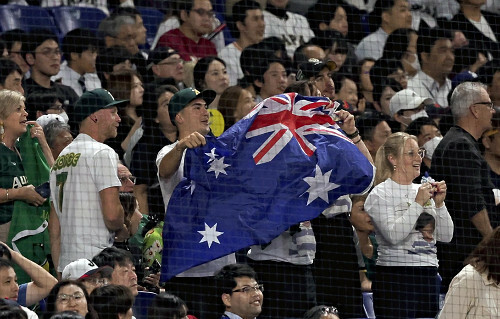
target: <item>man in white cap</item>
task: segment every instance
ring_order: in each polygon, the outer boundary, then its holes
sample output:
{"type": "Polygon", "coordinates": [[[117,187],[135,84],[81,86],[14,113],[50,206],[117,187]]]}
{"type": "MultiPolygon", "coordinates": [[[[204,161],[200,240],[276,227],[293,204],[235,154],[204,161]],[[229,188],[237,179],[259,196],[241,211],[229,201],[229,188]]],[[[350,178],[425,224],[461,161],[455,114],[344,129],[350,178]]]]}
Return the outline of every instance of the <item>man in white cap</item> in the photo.
{"type": "Polygon", "coordinates": [[[65,267],[62,273],[62,280],[76,280],[81,282],[85,287],[89,295],[96,288],[101,287],[109,283],[113,268],[109,266],[105,266],[99,267],[92,261],[88,259],[83,258],[72,262],[65,267]]]}
{"type": "Polygon", "coordinates": [[[396,93],[390,100],[390,114],[393,119],[401,124],[400,131],[405,131],[407,126],[413,121],[418,118],[423,117],[429,117],[425,110],[426,105],[433,102],[432,100],[427,98],[422,97],[412,90],[408,89],[404,89],[396,93]]]}

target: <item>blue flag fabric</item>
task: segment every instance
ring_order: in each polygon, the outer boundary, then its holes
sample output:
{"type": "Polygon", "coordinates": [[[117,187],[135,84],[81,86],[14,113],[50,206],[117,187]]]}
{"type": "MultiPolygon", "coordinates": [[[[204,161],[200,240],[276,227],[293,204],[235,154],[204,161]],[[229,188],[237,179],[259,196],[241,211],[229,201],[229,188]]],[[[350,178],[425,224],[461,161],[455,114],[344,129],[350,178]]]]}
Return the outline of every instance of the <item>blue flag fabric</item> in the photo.
{"type": "Polygon", "coordinates": [[[187,150],[185,157],[184,178],[174,190],[166,212],[163,233],[164,244],[162,260],[162,281],[166,281],[176,275],[193,267],[226,255],[251,245],[268,243],[291,226],[303,221],[313,219],[342,195],[364,193],[371,187],[374,176],[374,167],[350,140],[342,132],[332,118],[331,102],[327,98],[315,97],[303,97],[294,93],[289,93],[268,98],[255,107],[252,112],[217,138],[208,137],[206,146],[187,150]]]}

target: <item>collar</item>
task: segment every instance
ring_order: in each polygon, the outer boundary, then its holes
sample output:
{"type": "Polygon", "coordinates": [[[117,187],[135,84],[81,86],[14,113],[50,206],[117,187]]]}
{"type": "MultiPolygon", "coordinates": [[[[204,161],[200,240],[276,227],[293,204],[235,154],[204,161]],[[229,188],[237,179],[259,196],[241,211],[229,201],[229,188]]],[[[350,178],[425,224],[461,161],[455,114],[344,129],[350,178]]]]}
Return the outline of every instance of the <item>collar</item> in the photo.
{"type": "Polygon", "coordinates": [[[433,90],[435,89],[439,91],[441,88],[445,88],[449,86],[451,90],[451,80],[447,78],[446,79],[444,84],[440,87],[437,81],[436,81],[431,77],[421,70],[419,70],[417,75],[424,84],[426,84],[429,89],[433,90]]]}
{"type": "Polygon", "coordinates": [[[225,311],[223,317],[222,315],[222,319],[242,319],[241,317],[229,311],[225,311]]]}
{"type": "Polygon", "coordinates": [[[274,6],[269,3],[267,3],[266,10],[267,11],[272,14],[276,16],[281,19],[287,20],[288,19],[287,10],[285,9],[278,8],[274,6]]]}

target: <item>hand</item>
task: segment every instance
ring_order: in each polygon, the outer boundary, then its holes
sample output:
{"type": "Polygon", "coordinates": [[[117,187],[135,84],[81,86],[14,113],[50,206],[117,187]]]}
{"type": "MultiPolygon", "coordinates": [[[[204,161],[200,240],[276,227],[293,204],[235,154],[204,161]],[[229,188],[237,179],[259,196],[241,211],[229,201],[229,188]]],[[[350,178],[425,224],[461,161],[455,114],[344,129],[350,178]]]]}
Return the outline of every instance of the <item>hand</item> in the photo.
{"type": "Polygon", "coordinates": [[[47,200],[44,198],[39,194],[35,191],[35,187],[32,185],[28,185],[22,187],[18,189],[17,190],[18,193],[17,198],[22,200],[29,204],[36,206],[40,206],[47,200]]]}
{"type": "Polygon", "coordinates": [[[445,181],[439,181],[441,182],[436,182],[432,183],[432,184],[434,191],[434,200],[437,208],[439,208],[443,206],[446,195],[447,187],[445,181]]]}
{"type": "Polygon", "coordinates": [[[160,275],[160,273],[156,273],[154,274],[150,274],[146,277],[144,277],[144,282],[149,284],[153,286],[154,287],[159,287],[160,275]]]}
{"type": "Polygon", "coordinates": [[[433,193],[434,195],[434,190],[433,186],[429,183],[424,183],[419,187],[418,192],[416,196],[415,201],[416,202],[422,206],[424,206],[431,197],[432,199],[433,193]]]}
{"type": "Polygon", "coordinates": [[[206,142],[205,137],[201,134],[197,132],[194,132],[189,135],[185,137],[181,140],[178,143],[176,147],[178,150],[182,150],[182,151],[188,148],[195,148],[206,144],[206,142]]]}
{"type": "Polygon", "coordinates": [[[339,122],[342,124],[338,124],[344,132],[348,134],[353,134],[356,130],[354,116],[350,113],[344,110],[340,110],[334,113],[339,117],[339,122]]]}
{"type": "Polygon", "coordinates": [[[130,238],[129,230],[125,224],[123,224],[123,227],[117,231],[115,233],[115,241],[118,242],[123,242],[128,239],[130,238]]]}
{"type": "Polygon", "coordinates": [[[31,138],[38,138],[41,142],[41,140],[45,140],[43,129],[36,121],[27,121],[28,126],[29,125],[33,125],[31,128],[30,132],[31,134],[31,138]]]}

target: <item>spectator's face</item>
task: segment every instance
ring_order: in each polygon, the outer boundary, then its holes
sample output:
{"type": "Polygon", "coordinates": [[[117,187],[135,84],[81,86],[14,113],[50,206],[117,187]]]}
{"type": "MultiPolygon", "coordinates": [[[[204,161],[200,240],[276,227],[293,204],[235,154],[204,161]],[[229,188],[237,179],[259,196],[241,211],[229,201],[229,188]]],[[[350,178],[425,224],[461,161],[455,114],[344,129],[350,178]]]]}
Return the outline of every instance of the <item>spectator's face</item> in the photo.
{"type": "Polygon", "coordinates": [[[46,114],[60,114],[64,112],[64,109],[61,102],[60,103],[59,99],[56,99],[56,100],[53,105],[49,108],[47,109],[46,114]]]}
{"type": "MultiPolygon", "coordinates": [[[[263,301],[263,292],[257,289],[251,289],[247,292],[233,292],[230,294],[223,294],[222,299],[227,309],[230,309],[231,312],[243,318],[255,318],[261,313],[263,301]]],[[[246,277],[239,277],[235,278],[237,285],[232,290],[242,289],[246,287],[256,287],[258,284],[254,278],[246,277]]]]}
{"type": "Polygon", "coordinates": [[[347,16],[346,12],[343,7],[339,6],[336,10],[335,13],[334,18],[330,20],[329,27],[329,29],[338,31],[345,36],[347,36],[348,32],[348,23],[347,16]]]}
{"type": "Polygon", "coordinates": [[[136,35],[135,24],[126,24],[121,26],[120,31],[115,39],[114,44],[115,45],[117,45],[125,47],[129,53],[133,55],[137,53],[139,51],[136,40],[136,35]]]}
{"type": "Polygon", "coordinates": [[[206,103],[203,99],[199,98],[192,101],[177,114],[176,118],[179,118],[178,125],[180,127],[191,133],[196,131],[204,136],[210,131],[209,120],[209,114],[206,103]]]}
{"type": "Polygon", "coordinates": [[[254,99],[252,95],[248,90],[242,89],[238,101],[234,114],[235,122],[239,121],[240,120],[250,112],[255,105],[254,99]]]}
{"type": "Polygon", "coordinates": [[[183,81],[184,77],[184,61],[181,59],[179,54],[174,54],[172,55],[153,66],[153,71],[158,77],[163,78],[173,78],[177,82],[183,81]]]}
{"type": "Polygon", "coordinates": [[[341,100],[346,101],[353,107],[356,107],[358,102],[358,92],[357,87],[355,82],[350,79],[345,79],[343,84],[341,88],[337,94],[336,98],[341,100]]]}
{"type": "Polygon", "coordinates": [[[168,105],[173,95],[173,93],[169,92],[164,92],[159,98],[158,100],[157,115],[156,121],[159,123],[162,128],[171,128],[174,126],[173,125],[170,118],[168,109],[168,105]]]}
{"type": "Polygon", "coordinates": [[[134,182],[133,184],[132,177],[133,177],[131,173],[128,168],[124,165],[122,164],[118,164],[118,177],[120,180],[122,185],[119,189],[120,192],[129,192],[129,193],[133,192],[134,182]]]}
{"type": "Polygon", "coordinates": [[[383,89],[379,103],[380,107],[378,111],[382,112],[384,114],[389,116],[391,115],[390,110],[390,99],[397,93],[389,86],[388,86],[383,89]]]}
{"type": "MultiPolygon", "coordinates": [[[[413,121],[411,117],[412,116],[418,113],[425,112],[425,106],[422,102],[422,104],[417,107],[417,108],[400,111],[394,115],[394,119],[399,122],[407,126],[413,121]]],[[[422,118],[422,115],[418,116],[422,118]]],[[[426,112],[425,115],[423,116],[427,116],[426,112]]]]}
{"type": "Polygon", "coordinates": [[[452,70],[454,63],[455,56],[454,55],[454,51],[450,40],[446,39],[438,39],[434,44],[434,45],[431,49],[430,53],[422,53],[421,56],[426,70],[433,70],[433,72],[439,74],[448,75],[452,70]]]}
{"type": "Polygon", "coordinates": [[[22,42],[14,42],[12,45],[9,55],[9,58],[17,64],[21,69],[23,73],[25,73],[29,71],[29,66],[24,59],[21,54],[22,42]]]}
{"type": "Polygon", "coordinates": [[[251,44],[255,44],[261,42],[264,36],[265,27],[265,23],[263,14],[262,10],[258,9],[246,10],[246,15],[244,23],[238,22],[237,26],[241,34],[250,40],[251,44]]]}
{"type": "Polygon", "coordinates": [[[94,113],[97,120],[98,129],[101,141],[104,141],[110,138],[113,138],[117,136],[117,129],[121,120],[118,114],[118,111],[116,107],[111,107],[113,108],[102,109],[94,113]]]}
{"type": "Polygon", "coordinates": [[[500,70],[495,72],[492,81],[487,90],[493,102],[495,102],[495,106],[500,106],[500,70]]]}
{"type": "Polygon", "coordinates": [[[331,99],[335,99],[335,86],[333,81],[331,77],[332,73],[327,67],[323,68],[315,79],[315,84],[323,96],[325,96],[331,99]]]}
{"type": "Polygon", "coordinates": [[[17,277],[15,272],[12,267],[4,267],[0,269],[0,298],[8,299],[12,300],[17,301],[18,295],[19,287],[17,283],[17,277]]]}
{"type": "Polygon", "coordinates": [[[391,9],[387,11],[382,13],[382,18],[387,24],[390,29],[394,30],[402,28],[411,28],[412,18],[410,10],[410,4],[405,0],[395,0],[394,5],[391,9]]]}
{"type": "Polygon", "coordinates": [[[60,65],[61,53],[57,42],[53,40],[46,40],[39,46],[35,50],[32,54],[28,54],[27,57],[28,62],[32,65],[33,70],[35,70],[44,75],[48,77],[56,75],[60,69],[60,65]]]}
{"type": "Polygon", "coordinates": [[[54,159],[56,159],[63,149],[73,141],[73,137],[69,131],[63,130],[55,139],[55,140],[51,146],[50,146],[54,159]]]}
{"type": "Polygon", "coordinates": [[[206,73],[205,78],[205,85],[204,89],[211,89],[215,91],[220,95],[229,85],[229,77],[227,73],[226,68],[220,61],[214,60],[210,64],[206,73]]]}
{"type": "Polygon", "coordinates": [[[122,285],[129,288],[133,296],[135,296],[138,294],[137,287],[137,276],[135,272],[135,268],[132,262],[129,261],[123,265],[116,265],[112,273],[111,280],[111,284],[122,285]]]}
{"type": "Polygon", "coordinates": [[[212,6],[209,0],[194,0],[192,9],[188,12],[183,11],[180,15],[185,17],[184,22],[186,26],[199,36],[210,33],[213,28],[213,12],[212,6]]]}
{"type": "Polygon", "coordinates": [[[383,145],[391,134],[392,132],[390,127],[386,121],[382,121],[376,125],[373,131],[371,140],[367,139],[365,139],[365,143],[367,147],[371,154],[376,154],[376,153],[382,144],[383,145]]]}
{"type": "Polygon", "coordinates": [[[347,54],[342,52],[341,50],[338,50],[338,44],[336,41],[332,46],[332,47],[326,50],[326,59],[324,60],[331,60],[335,62],[337,66],[335,70],[333,71],[338,71],[343,65],[345,62],[347,58],[347,54]]]}
{"type": "Polygon", "coordinates": [[[143,98],[144,90],[142,81],[136,76],[133,76],[132,79],[131,89],[130,98],[130,105],[135,106],[139,106],[143,104],[143,98]]]}
{"type": "Polygon", "coordinates": [[[420,166],[422,162],[422,159],[419,154],[419,150],[418,143],[413,139],[408,139],[405,144],[403,148],[403,153],[395,157],[389,155],[389,159],[393,158],[392,159],[391,163],[397,167],[393,172],[393,176],[395,175],[399,176],[399,181],[402,183],[411,183],[414,179],[420,175],[420,166]]]}
{"type": "Polygon", "coordinates": [[[350,217],[350,221],[357,231],[364,232],[372,232],[374,229],[371,219],[367,212],[364,209],[364,200],[360,200],[352,204],[351,214],[350,217]]]}
{"type": "Polygon", "coordinates": [[[10,114],[3,120],[3,124],[4,130],[6,135],[9,135],[16,138],[20,137],[27,129],[27,123],[26,125],[27,117],[28,113],[26,112],[24,102],[21,101],[20,105],[14,106],[9,106],[11,110],[10,114]]]}
{"type": "Polygon", "coordinates": [[[483,104],[491,101],[491,99],[485,89],[481,89],[481,93],[479,99],[472,104],[471,108],[476,108],[478,119],[477,125],[481,128],[482,131],[481,134],[488,130],[492,128],[492,118],[495,110],[491,108],[487,105],[483,104]]]}
{"type": "Polygon", "coordinates": [[[282,64],[277,62],[273,62],[266,71],[263,75],[263,84],[261,81],[261,90],[260,95],[265,98],[276,95],[281,94],[285,91],[287,84],[287,74],[285,69],[282,64]]]}
{"type": "Polygon", "coordinates": [[[430,125],[423,125],[420,130],[420,134],[417,136],[418,144],[422,148],[424,144],[432,139],[437,136],[440,137],[442,136],[439,130],[436,126],[430,125]]]}
{"type": "Polygon", "coordinates": [[[132,65],[130,61],[131,60],[126,60],[126,61],[119,63],[113,66],[113,72],[123,71],[128,70],[132,70],[132,65]]]}
{"type": "Polygon", "coordinates": [[[19,92],[23,95],[24,95],[24,90],[22,86],[22,76],[18,71],[14,71],[8,75],[5,80],[5,83],[2,85],[0,85],[0,89],[6,89],[19,92]]]}
{"type": "Polygon", "coordinates": [[[137,45],[144,45],[146,42],[147,34],[147,30],[145,26],[144,27],[143,18],[142,19],[141,15],[136,15],[136,23],[135,27],[136,33],[135,42],[136,40],[137,45]]]}
{"type": "Polygon", "coordinates": [[[72,54],[72,57],[75,57],[74,61],[72,61],[72,65],[74,63],[81,72],[86,73],[94,73],[96,70],[96,66],[97,50],[95,49],[88,49],[79,54],[72,54]]]}
{"type": "Polygon", "coordinates": [[[280,8],[285,9],[289,1],[290,0],[269,0],[269,3],[278,8],[280,8]]]}
{"type": "Polygon", "coordinates": [[[76,312],[82,316],[86,316],[88,312],[88,308],[87,301],[84,294],[83,290],[79,287],[75,285],[70,284],[63,287],[58,292],[55,306],[56,312],[71,311],[76,312]]]}

